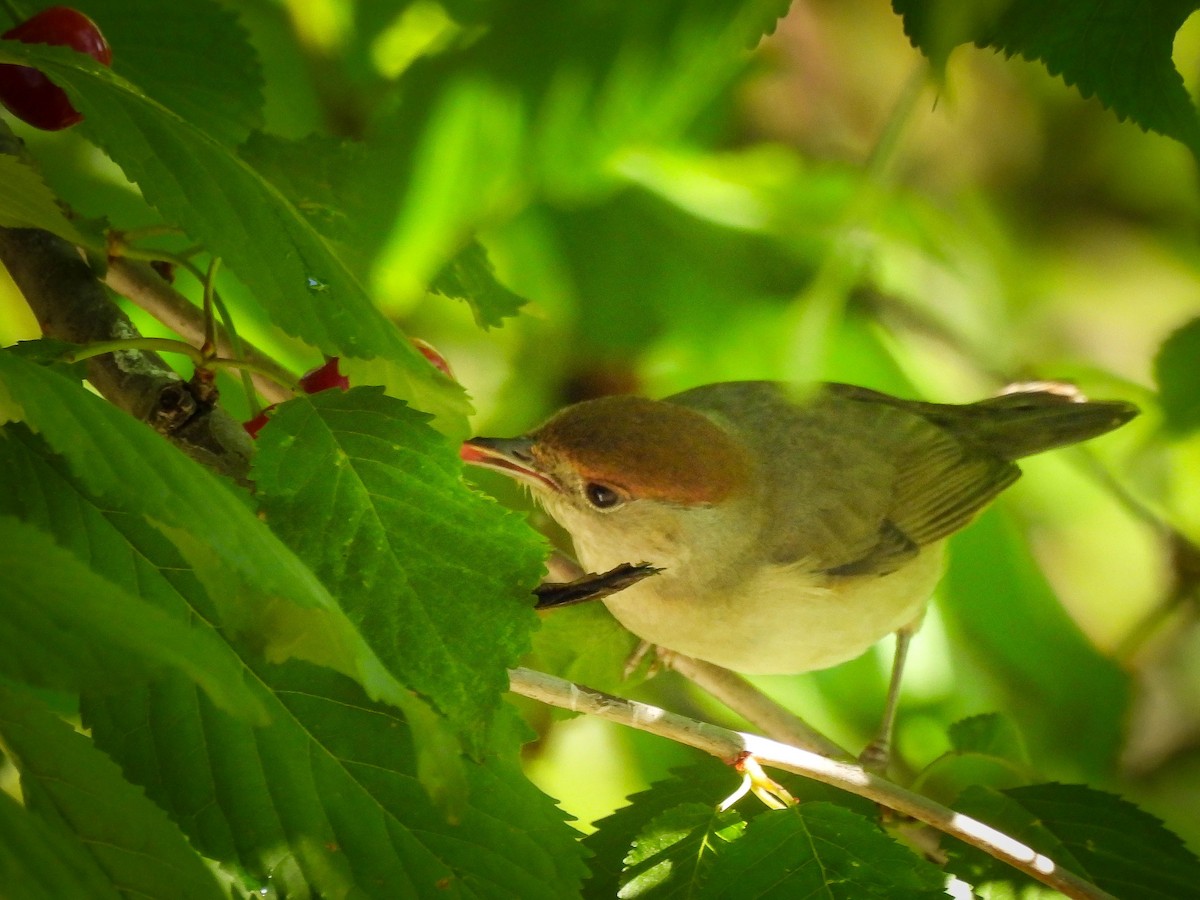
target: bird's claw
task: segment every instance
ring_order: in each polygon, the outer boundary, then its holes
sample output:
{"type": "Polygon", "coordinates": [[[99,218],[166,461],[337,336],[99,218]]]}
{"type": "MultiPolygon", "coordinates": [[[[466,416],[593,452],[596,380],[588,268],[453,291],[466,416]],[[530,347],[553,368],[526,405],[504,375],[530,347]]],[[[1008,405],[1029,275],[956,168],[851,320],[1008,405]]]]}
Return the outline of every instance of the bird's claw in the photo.
{"type": "Polygon", "coordinates": [[[744,776],[741,785],[718,806],[719,811],[725,811],[748,793],[752,793],[770,809],[782,809],[796,805],[798,801],[781,785],[768,776],[753,755],[748,752],[743,752],[731,764],[744,776]]]}

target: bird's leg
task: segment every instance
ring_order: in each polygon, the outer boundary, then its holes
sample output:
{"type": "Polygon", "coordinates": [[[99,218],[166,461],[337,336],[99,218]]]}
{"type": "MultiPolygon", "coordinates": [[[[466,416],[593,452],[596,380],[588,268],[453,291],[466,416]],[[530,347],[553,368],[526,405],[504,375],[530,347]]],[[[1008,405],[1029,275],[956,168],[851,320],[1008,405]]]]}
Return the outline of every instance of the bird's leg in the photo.
{"type": "Polygon", "coordinates": [[[910,643],[920,623],[919,620],[896,631],[895,636],[896,641],[892,668],[883,717],[876,735],[859,756],[859,763],[867,770],[881,775],[886,773],[890,759],[891,743],[898,706],[903,671],[910,643]]]}

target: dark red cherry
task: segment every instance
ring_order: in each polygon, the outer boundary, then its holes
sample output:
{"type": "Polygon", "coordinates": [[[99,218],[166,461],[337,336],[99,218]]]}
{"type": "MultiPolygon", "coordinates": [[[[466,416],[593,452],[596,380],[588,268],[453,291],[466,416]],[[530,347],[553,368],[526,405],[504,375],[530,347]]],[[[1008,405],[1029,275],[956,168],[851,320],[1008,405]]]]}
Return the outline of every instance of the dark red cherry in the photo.
{"type": "MultiPolygon", "coordinates": [[[[17,117],[38,128],[51,131],[63,129],[79,122],[83,117],[70,103],[65,92],[36,68],[0,63],[0,102],[17,117]]],[[[26,43],[67,46],[91,56],[104,65],[111,65],[112,56],[110,48],[96,24],[84,14],[68,7],[54,6],[42,11],[4,33],[1,37],[26,43]]]]}

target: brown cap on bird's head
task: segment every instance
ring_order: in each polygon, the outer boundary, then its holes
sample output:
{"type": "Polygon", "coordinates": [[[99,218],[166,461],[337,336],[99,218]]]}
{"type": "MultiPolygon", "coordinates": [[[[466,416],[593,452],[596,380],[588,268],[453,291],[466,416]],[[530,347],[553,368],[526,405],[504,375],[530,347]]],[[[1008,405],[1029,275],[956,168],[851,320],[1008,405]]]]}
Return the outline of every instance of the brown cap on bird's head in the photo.
{"type": "Polygon", "coordinates": [[[548,469],[565,462],[585,480],[598,482],[624,490],[634,497],[691,505],[719,503],[748,486],[752,465],[746,450],[729,434],[701,413],[676,404],[623,394],[582,402],[562,410],[530,435],[533,458],[548,469]]]}

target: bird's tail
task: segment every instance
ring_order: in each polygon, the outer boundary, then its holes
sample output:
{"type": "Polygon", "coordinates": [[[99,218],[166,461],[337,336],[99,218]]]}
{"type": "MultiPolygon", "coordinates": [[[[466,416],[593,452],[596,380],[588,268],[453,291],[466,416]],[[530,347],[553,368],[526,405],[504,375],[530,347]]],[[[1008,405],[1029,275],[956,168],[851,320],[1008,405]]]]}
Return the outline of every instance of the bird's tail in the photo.
{"type": "MultiPolygon", "coordinates": [[[[1000,395],[958,408],[960,413],[970,413],[969,425],[961,419],[955,424],[950,416],[942,424],[960,435],[963,440],[981,446],[1005,459],[1012,460],[1090,439],[1117,428],[1138,415],[1137,407],[1125,401],[1091,401],[1071,385],[1054,382],[1036,382],[1011,385],[1000,395]]],[[[935,412],[930,418],[939,418],[935,412]]]]}

